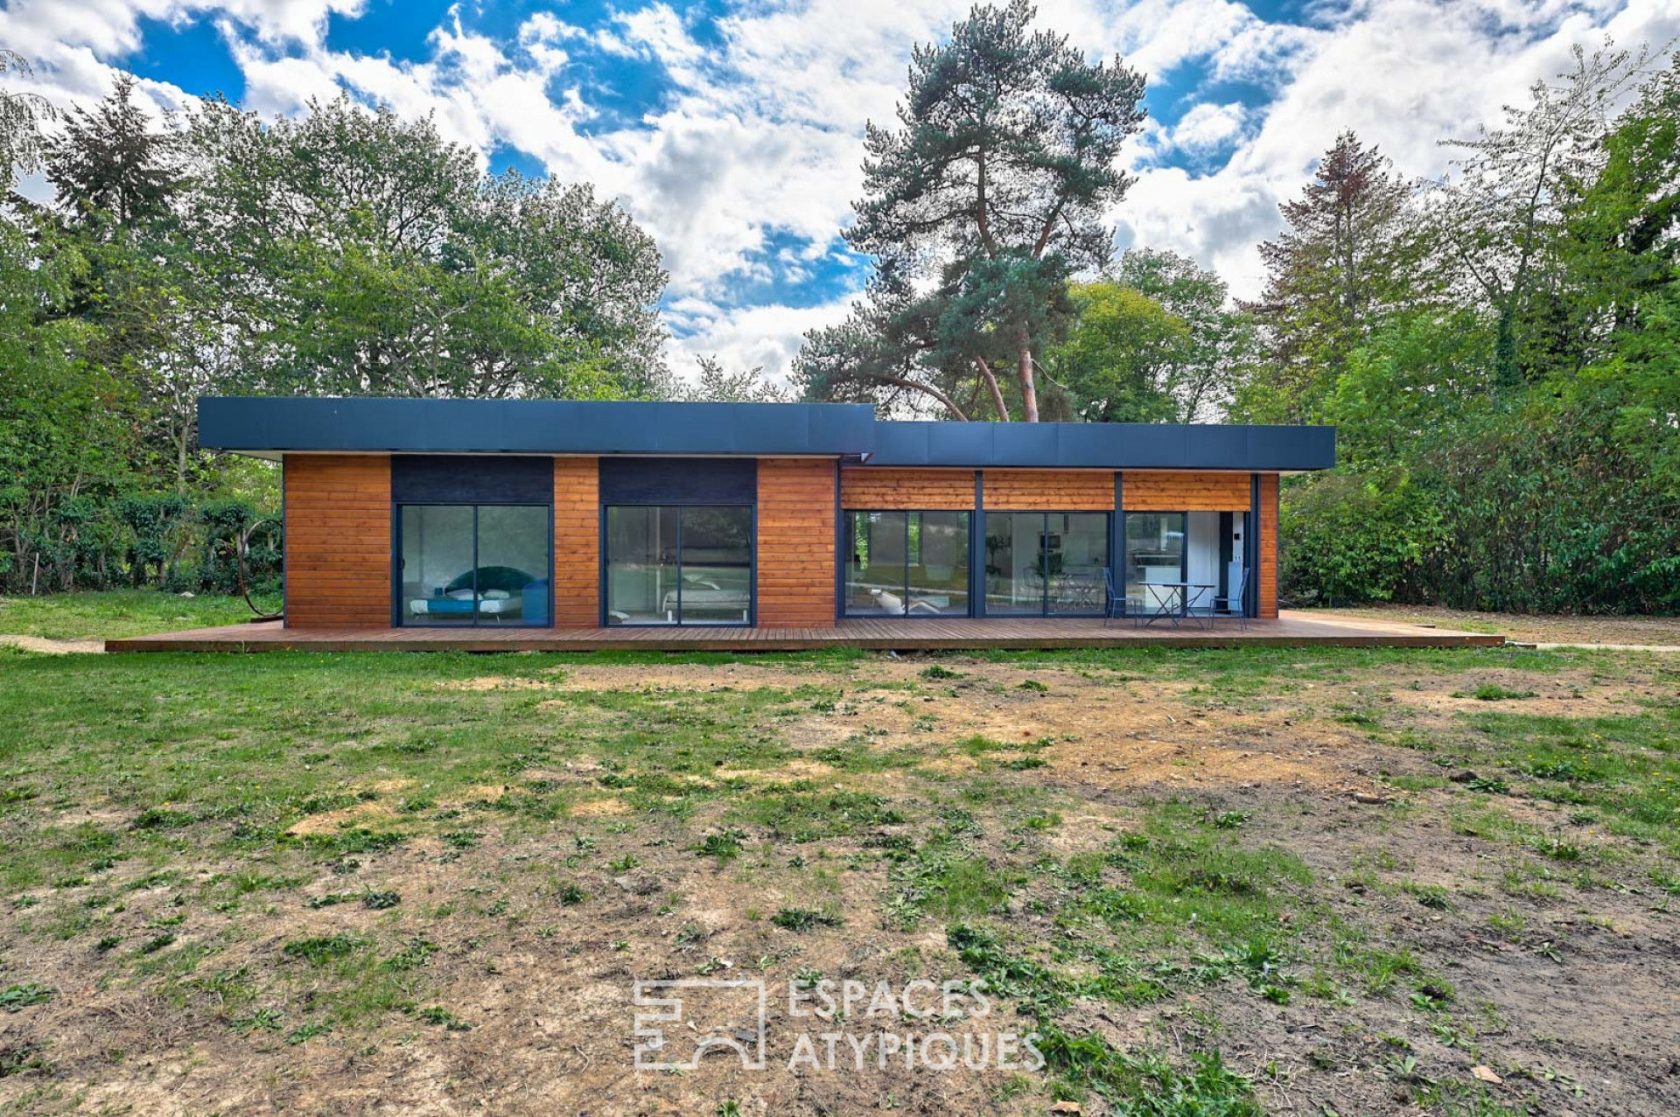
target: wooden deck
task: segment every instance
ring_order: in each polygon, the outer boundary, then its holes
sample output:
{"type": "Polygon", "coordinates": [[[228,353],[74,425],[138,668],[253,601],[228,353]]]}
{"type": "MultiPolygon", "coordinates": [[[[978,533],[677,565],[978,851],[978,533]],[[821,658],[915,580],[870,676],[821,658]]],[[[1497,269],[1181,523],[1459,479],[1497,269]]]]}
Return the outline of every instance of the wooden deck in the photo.
{"type": "Polygon", "coordinates": [[[1444,647],[1499,646],[1506,642],[1502,635],[1462,632],[1398,623],[1286,611],[1276,620],[1251,620],[1243,630],[1230,620],[1219,620],[1211,630],[1194,625],[1137,627],[1131,621],[1068,618],[972,619],[855,619],[830,628],[673,628],[437,629],[416,628],[287,630],[277,622],[220,627],[106,641],[107,652],[408,651],[456,651],[489,652],[633,649],[676,651],[785,651],[837,647],[908,651],[938,650],[1080,648],[1147,645],[1181,647],[1283,646],[1444,647]]]}

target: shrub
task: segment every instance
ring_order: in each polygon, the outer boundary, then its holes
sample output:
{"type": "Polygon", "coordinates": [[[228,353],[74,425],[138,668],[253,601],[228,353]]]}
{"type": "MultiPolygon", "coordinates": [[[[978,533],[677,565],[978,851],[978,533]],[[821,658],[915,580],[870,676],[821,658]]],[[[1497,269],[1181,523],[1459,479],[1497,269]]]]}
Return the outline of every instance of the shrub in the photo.
{"type": "Polygon", "coordinates": [[[1282,493],[1279,534],[1283,544],[1280,555],[1281,591],[1289,599],[1331,605],[1392,598],[1414,580],[1424,556],[1439,545],[1445,535],[1441,513],[1433,495],[1416,486],[1402,469],[1363,473],[1323,474],[1286,486],[1282,493]]]}

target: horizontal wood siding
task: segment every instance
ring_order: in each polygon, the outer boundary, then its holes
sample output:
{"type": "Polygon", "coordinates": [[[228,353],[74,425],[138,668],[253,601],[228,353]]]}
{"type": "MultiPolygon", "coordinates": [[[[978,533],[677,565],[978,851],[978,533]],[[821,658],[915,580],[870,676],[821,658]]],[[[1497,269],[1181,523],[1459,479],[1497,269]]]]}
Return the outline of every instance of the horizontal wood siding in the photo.
{"type": "Polygon", "coordinates": [[[826,459],[762,458],[758,462],[757,624],[761,627],[829,627],[835,624],[835,556],[834,462],[826,459]]]}
{"type": "Polygon", "coordinates": [[[391,469],[389,456],[357,455],[287,455],[284,460],[286,623],[289,628],[389,628],[392,614],[391,469]]]}
{"type": "Polygon", "coordinates": [[[1261,618],[1276,618],[1278,614],[1278,583],[1279,475],[1275,473],[1259,475],[1260,507],[1259,565],[1257,612],[1261,618]]]}
{"type": "Polygon", "coordinates": [[[1078,470],[988,470],[983,473],[983,502],[988,510],[1109,511],[1114,510],[1114,473],[1110,471],[1078,470]]]}
{"type": "Polygon", "coordinates": [[[553,471],[554,573],[554,623],[556,627],[595,626],[600,620],[599,583],[600,544],[599,465],[596,457],[555,457],[553,471]]]}
{"type": "Polygon", "coordinates": [[[1123,497],[1126,511],[1247,511],[1250,506],[1250,474],[1226,472],[1149,472],[1128,471],[1123,474],[1123,497]]]}
{"type": "Polygon", "coordinates": [[[842,506],[849,510],[957,510],[972,509],[974,505],[974,474],[972,470],[871,468],[847,468],[842,471],[842,506]]]}

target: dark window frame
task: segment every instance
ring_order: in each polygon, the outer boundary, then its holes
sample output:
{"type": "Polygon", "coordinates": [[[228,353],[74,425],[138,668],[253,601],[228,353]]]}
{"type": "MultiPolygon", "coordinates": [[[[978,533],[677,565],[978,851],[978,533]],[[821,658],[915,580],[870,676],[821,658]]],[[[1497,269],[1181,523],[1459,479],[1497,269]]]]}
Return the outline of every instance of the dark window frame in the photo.
{"type": "Polygon", "coordinates": [[[937,620],[976,616],[976,595],[973,582],[975,531],[979,510],[970,508],[867,508],[846,508],[841,510],[843,543],[838,565],[840,588],[840,618],[845,619],[869,619],[888,617],[898,619],[937,620]],[[910,561],[909,516],[927,513],[961,515],[967,517],[966,528],[968,552],[964,566],[968,574],[967,607],[963,613],[909,613],[909,571],[913,565],[910,561]],[[851,556],[855,553],[854,516],[901,513],[905,518],[904,561],[904,592],[905,612],[898,614],[879,612],[852,612],[848,605],[846,588],[850,583],[851,556]]]}
{"type": "Polygon", "coordinates": [[[391,505],[392,534],[391,592],[392,598],[392,627],[445,629],[478,628],[553,628],[556,607],[554,582],[555,564],[554,512],[553,504],[528,501],[393,501],[391,505]],[[548,594],[546,616],[542,621],[483,624],[474,609],[470,625],[406,620],[402,587],[404,558],[402,528],[402,509],[411,507],[472,508],[473,588],[475,602],[477,598],[477,574],[479,567],[479,509],[485,507],[542,508],[547,514],[547,556],[546,579],[548,594]]]}
{"type": "MultiPolygon", "coordinates": [[[[1134,515],[1178,516],[1182,525],[1180,555],[1180,582],[1188,583],[1189,529],[1189,510],[1125,509],[1120,512],[1122,519],[1134,515]]],[[[1129,551],[1119,557],[1118,573],[1119,583],[1117,587],[1121,598],[1121,613],[1128,617],[1126,585],[1129,566],[1129,551]]],[[[1188,616],[1186,604],[1181,601],[1181,615],[1188,616]]],[[[1129,549],[1129,531],[1122,535],[1129,549]]]]}
{"type": "Polygon", "coordinates": [[[723,502],[686,501],[616,501],[610,504],[603,501],[598,510],[599,567],[598,622],[601,628],[750,628],[758,626],[758,527],[756,502],[727,501],[723,502]],[[675,545],[677,560],[677,596],[676,621],[668,623],[631,621],[614,623],[609,621],[609,601],[610,539],[608,531],[608,515],[611,508],[674,508],[677,512],[677,539],[675,545]],[[748,613],[744,621],[710,621],[688,622],[683,619],[682,585],[683,553],[683,512],[692,508],[720,508],[745,509],[749,512],[748,613]]]}
{"type": "MultiPolygon", "coordinates": [[[[1049,607],[1050,600],[1049,555],[1049,516],[1086,515],[1105,517],[1103,536],[1105,549],[1107,553],[1105,566],[1112,578],[1116,569],[1116,557],[1113,552],[1116,511],[1109,509],[1056,509],[1048,510],[1018,509],[987,509],[988,516],[1040,515],[1040,566],[1046,573],[1038,612],[991,613],[985,610],[986,589],[983,583],[979,598],[980,612],[973,615],[1012,619],[1033,618],[1045,619],[1066,618],[1074,619],[1104,617],[1106,610],[1106,600],[1099,602],[1090,612],[1050,612],[1049,607]]],[[[983,552],[985,535],[982,527],[981,543],[983,552]]],[[[980,565],[984,574],[985,563],[983,553],[980,565]]]]}

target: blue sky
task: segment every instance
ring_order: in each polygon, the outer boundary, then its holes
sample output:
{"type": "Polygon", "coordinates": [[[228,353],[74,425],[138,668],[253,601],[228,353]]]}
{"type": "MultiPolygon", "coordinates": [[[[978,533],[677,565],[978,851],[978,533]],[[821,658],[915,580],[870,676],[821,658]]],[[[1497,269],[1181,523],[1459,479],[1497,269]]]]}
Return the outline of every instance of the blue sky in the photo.
{"type": "MultiPolygon", "coordinates": [[[[966,0],[716,0],[692,5],[643,0],[99,0],[0,0],[0,44],[35,61],[34,88],[64,106],[99,98],[120,69],[134,72],[160,112],[218,93],[265,114],[296,113],[309,98],[349,94],[411,114],[432,112],[444,134],[480,151],[490,169],[589,181],[625,206],[658,240],[672,279],[664,304],[673,366],[685,372],[697,354],[718,354],[729,364],[785,369],[804,330],[841,319],[868,273],[838,238],[859,190],[862,126],[891,115],[913,44],[939,38],[966,9],[966,0]]],[[[1117,248],[1140,244],[1182,252],[1219,271],[1239,294],[1253,294],[1261,277],[1255,245],[1278,229],[1277,203],[1297,193],[1320,152],[1347,126],[1384,148],[1407,174],[1436,176],[1446,169],[1440,137],[1469,135],[1536,80],[1561,71],[1574,44],[1666,42],[1680,32],[1680,0],[1127,0],[1042,0],[1038,23],[1065,33],[1092,57],[1121,55],[1147,74],[1149,123],[1125,156],[1139,181],[1112,214],[1117,248]]]]}

